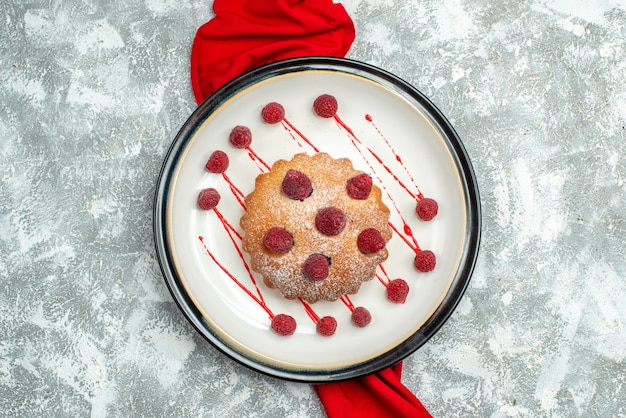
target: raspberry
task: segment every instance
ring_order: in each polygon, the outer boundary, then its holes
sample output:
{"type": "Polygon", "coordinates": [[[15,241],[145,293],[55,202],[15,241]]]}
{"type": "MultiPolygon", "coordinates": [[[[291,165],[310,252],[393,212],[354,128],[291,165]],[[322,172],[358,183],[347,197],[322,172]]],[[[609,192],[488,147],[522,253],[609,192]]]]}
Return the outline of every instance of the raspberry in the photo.
{"type": "Polygon", "coordinates": [[[372,179],[368,174],[363,173],[356,176],[348,180],[346,185],[346,189],[348,196],[354,199],[361,200],[365,200],[369,195],[371,191],[372,187],[372,179]]]}
{"type": "Polygon", "coordinates": [[[313,254],[308,257],[304,264],[304,268],[303,268],[305,277],[313,281],[319,281],[324,279],[328,277],[330,261],[327,257],[322,254],[316,253],[318,254],[313,254]]]}
{"type": "Polygon", "coordinates": [[[336,330],[337,326],[337,322],[335,318],[331,316],[325,316],[320,318],[316,325],[316,329],[317,333],[323,336],[330,336],[334,334],[336,330]]]}
{"type": "Polygon", "coordinates": [[[310,196],[313,190],[311,180],[303,172],[291,169],[287,171],[281,186],[281,188],[284,194],[289,198],[293,200],[299,200],[301,201],[310,196]]]}
{"type": "Polygon", "coordinates": [[[366,308],[362,307],[356,307],[352,312],[351,317],[352,323],[358,327],[364,327],[368,325],[371,321],[371,314],[366,308]]]}
{"type": "Polygon", "coordinates": [[[220,200],[220,194],[216,189],[212,188],[208,188],[201,191],[200,192],[197,199],[197,204],[199,208],[204,210],[208,210],[212,209],[216,207],[220,200]]]}
{"type": "Polygon", "coordinates": [[[430,221],[437,215],[438,211],[438,203],[433,199],[429,198],[425,198],[417,202],[416,209],[417,216],[422,220],[426,221],[430,221]]]}
{"type": "Polygon", "coordinates": [[[295,320],[292,316],[285,314],[278,314],[272,318],[271,323],[271,328],[277,333],[282,336],[287,336],[292,335],[295,331],[297,325],[295,320]]]}
{"type": "Polygon", "coordinates": [[[211,155],[205,166],[208,171],[212,173],[221,173],[225,172],[229,165],[229,160],[227,155],[224,151],[216,150],[211,155]]]}
{"type": "Polygon", "coordinates": [[[283,120],[285,115],[285,111],[283,106],[276,102],[272,102],[263,107],[261,114],[264,121],[269,124],[275,124],[283,120]]]}
{"type": "Polygon", "coordinates": [[[283,254],[289,252],[293,246],[294,242],[293,237],[288,231],[281,227],[271,227],[265,234],[263,240],[264,246],[271,251],[278,254],[283,254]]]}
{"type": "Polygon", "coordinates": [[[346,224],[345,214],[340,209],[333,207],[325,207],[327,208],[320,209],[317,214],[315,220],[315,224],[318,230],[323,234],[329,236],[335,236],[342,232],[346,224]]]}
{"type": "Polygon", "coordinates": [[[230,143],[236,148],[242,149],[248,147],[251,143],[252,139],[252,135],[250,130],[247,126],[238,125],[233,128],[230,134],[229,139],[230,143]]]}
{"type": "Polygon", "coordinates": [[[399,278],[393,280],[388,283],[387,288],[387,296],[388,300],[394,303],[404,303],[409,291],[409,287],[405,280],[399,278]]]}
{"type": "Polygon", "coordinates": [[[316,114],[324,118],[328,118],[332,117],[336,114],[338,107],[337,99],[333,96],[328,94],[323,94],[318,97],[314,100],[313,108],[316,114]]]}
{"type": "Polygon", "coordinates": [[[436,259],[435,255],[432,251],[428,250],[418,251],[414,260],[414,264],[418,271],[423,272],[430,272],[435,268],[436,264],[436,259]]]}
{"type": "Polygon", "coordinates": [[[359,249],[362,253],[367,254],[375,253],[381,250],[385,247],[385,241],[379,231],[373,228],[369,228],[362,231],[359,235],[357,239],[357,245],[359,249]]]}

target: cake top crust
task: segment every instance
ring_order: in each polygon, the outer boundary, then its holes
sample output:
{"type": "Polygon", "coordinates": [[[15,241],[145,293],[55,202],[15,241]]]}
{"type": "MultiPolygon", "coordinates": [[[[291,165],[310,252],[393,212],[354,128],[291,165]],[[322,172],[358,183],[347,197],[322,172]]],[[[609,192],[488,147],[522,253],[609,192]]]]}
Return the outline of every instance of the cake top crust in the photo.
{"type": "MultiPolygon", "coordinates": [[[[391,239],[392,231],[389,225],[389,210],[382,200],[382,191],[374,184],[366,198],[351,197],[347,187],[349,180],[365,173],[354,168],[350,160],[346,158],[335,159],[326,153],[317,153],[311,156],[301,153],[288,160],[276,160],[270,171],[256,177],[254,191],[244,199],[247,210],[239,222],[244,232],[243,248],[249,255],[252,269],[262,275],[265,283],[270,287],[278,290],[288,299],[301,298],[311,304],[320,300],[336,300],[345,294],[355,294],[363,283],[375,277],[377,265],[387,259],[388,253],[386,247],[369,254],[362,252],[358,246],[359,234],[373,228],[379,232],[385,243],[391,239]],[[311,180],[312,192],[301,200],[286,195],[282,189],[282,183],[290,170],[296,170],[311,180]],[[293,245],[289,251],[280,253],[274,252],[264,244],[264,237],[269,230],[276,227],[282,228],[293,237],[293,245]],[[321,254],[328,259],[328,275],[322,279],[312,280],[303,267],[313,254],[321,254]],[[341,225],[332,230],[331,235],[323,226],[322,231],[316,226],[316,218],[321,211],[342,213],[341,225]]],[[[335,218],[330,223],[334,226],[335,218]]]]}

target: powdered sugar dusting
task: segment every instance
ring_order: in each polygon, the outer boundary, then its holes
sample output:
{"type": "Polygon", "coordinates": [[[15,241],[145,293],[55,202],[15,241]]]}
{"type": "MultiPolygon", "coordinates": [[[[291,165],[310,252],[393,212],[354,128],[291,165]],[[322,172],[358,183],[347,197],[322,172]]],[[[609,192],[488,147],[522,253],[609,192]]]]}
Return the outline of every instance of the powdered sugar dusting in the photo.
{"type": "Polygon", "coordinates": [[[377,227],[388,241],[391,237],[391,230],[388,225],[389,211],[380,200],[381,192],[376,186],[366,200],[356,200],[349,197],[346,191],[347,180],[363,172],[353,169],[348,159],[334,160],[326,153],[318,153],[311,157],[299,153],[289,162],[282,160],[276,162],[269,173],[262,174],[257,178],[255,190],[246,199],[247,213],[242,217],[241,226],[244,231],[243,248],[251,255],[251,266],[263,276],[269,285],[278,289],[289,299],[300,297],[310,302],[320,300],[335,300],[343,295],[356,293],[362,282],[374,278],[377,265],[387,258],[386,249],[374,254],[365,255],[358,250],[356,243],[358,234],[367,227],[377,227]],[[292,200],[281,194],[280,185],[286,172],[289,168],[303,171],[313,182],[313,194],[303,201],[292,200]],[[346,227],[338,236],[326,236],[316,229],[314,220],[319,209],[332,206],[343,210],[346,216],[346,227]],[[263,234],[273,226],[283,227],[294,236],[294,247],[289,253],[282,255],[273,254],[263,247],[263,234]],[[303,276],[302,267],[307,257],[314,253],[321,253],[331,259],[329,277],[321,281],[312,282],[303,276]]]}

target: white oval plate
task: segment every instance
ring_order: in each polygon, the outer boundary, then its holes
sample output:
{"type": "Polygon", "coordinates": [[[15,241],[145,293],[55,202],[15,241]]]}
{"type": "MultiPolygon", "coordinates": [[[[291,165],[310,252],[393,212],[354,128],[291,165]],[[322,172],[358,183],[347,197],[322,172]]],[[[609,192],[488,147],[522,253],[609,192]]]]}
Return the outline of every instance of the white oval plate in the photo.
{"type": "Polygon", "coordinates": [[[360,62],[330,58],[307,58],[282,61],[259,68],[229,83],[201,104],[179,132],[164,162],[156,191],[154,229],[158,256],[168,287],[186,317],[207,340],[233,359],[261,372],[287,379],[310,382],[334,381],[371,373],[398,362],[425,343],[450,316],[468,284],[478,251],[481,219],[478,190],[471,164],[458,136],[440,111],[415,88],[385,71],[360,62]],[[239,199],[253,190],[255,178],[277,159],[289,159],[298,152],[314,153],[318,149],[336,158],[349,157],[356,168],[369,173],[383,190],[384,200],[391,211],[391,223],[397,230],[387,246],[390,255],[375,279],[363,284],[360,291],[347,301],[321,302],[308,306],[298,301],[284,299],[278,291],[266,288],[257,274],[247,272],[247,255],[241,251],[239,220],[244,211],[239,199]],[[336,118],[323,119],[312,112],[314,98],[325,93],[335,96],[340,106],[336,118]],[[294,336],[281,337],[270,329],[270,316],[286,312],[298,321],[294,336]],[[387,280],[402,277],[411,288],[404,304],[393,304],[385,298],[387,280]],[[254,139],[248,150],[235,149],[228,142],[229,132],[236,124],[250,127],[254,139]],[[427,223],[418,219],[414,209],[419,194],[439,202],[439,215],[427,223]],[[416,246],[433,251],[438,259],[434,272],[418,273],[413,264],[416,246]],[[199,191],[210,186],[218,190],[222,197],[216,212],[199,210],[196,203],[199,191]],[[214,150],[226,151],[231,162],[225,176],[207,172],[204,166],[214,150]],[[272,125],[263,122],[259,112],[268,102],[279,102],[286,110],[285,122],[272,125]],[[336,333],[328,338],[316,334],[314,317],[334,316],[339,324],[336,333]],[[350,324],[350,304],[366,307],[372,314],[372,322],[362,329],[350,324]]]}

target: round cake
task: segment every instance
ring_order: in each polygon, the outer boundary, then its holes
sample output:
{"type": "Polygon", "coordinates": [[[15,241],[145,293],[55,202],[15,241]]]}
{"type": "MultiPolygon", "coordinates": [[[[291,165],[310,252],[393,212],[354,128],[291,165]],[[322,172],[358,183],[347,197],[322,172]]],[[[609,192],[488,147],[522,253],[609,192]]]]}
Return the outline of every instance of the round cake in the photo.
{"type": "Polygon", "coordinates": [[[325,153],[317,153],[312,156],[302,153],[294,156],[290,161],[277,160],[269,172],[260,175],[256,178],[254,191],[245,198],[246,212],[239,222],[244,233],[242,247],[249,255],[251,268],[262,276],[265,284],[280,291],[286,299],[301,298],[311,304],[320,300],[333,301],[346,294],[356,294],[362,283],[375,277],[377,265],[386,260],[388,255],[386,244],[391,238],[392,231],[388,223],[390,211],[382,201],[380,188],[372,184],[371,176],[353,168],[348,158],[336,159],[325,153]]]}

